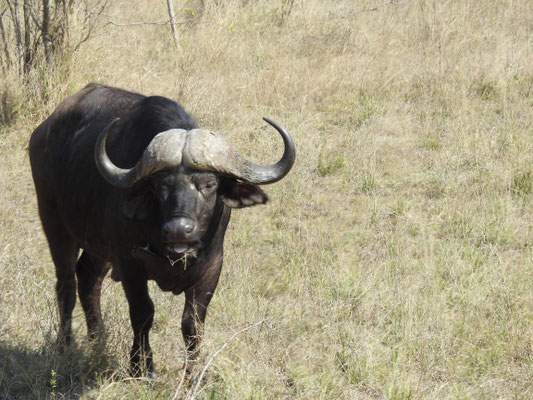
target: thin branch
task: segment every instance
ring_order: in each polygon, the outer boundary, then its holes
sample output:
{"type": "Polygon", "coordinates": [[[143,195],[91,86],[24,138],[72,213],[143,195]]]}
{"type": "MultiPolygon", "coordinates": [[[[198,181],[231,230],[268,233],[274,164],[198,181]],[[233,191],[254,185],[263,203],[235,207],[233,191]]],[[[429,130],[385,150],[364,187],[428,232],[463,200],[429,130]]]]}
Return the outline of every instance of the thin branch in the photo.
{"type": "Polygon", "coordinates": [[[188,358],[186,355],[185,359],[185,363],[183,369],[182,375],[180,381],[173,397],[172,396],[172,400],[176,400],[178,395],[179,394],[184,383],[187,375],[188,358]]]}
{"type": "Polygon", "coordinates": [[[33,60],[33,54],[31,50],[31,24],[30,7],[29,0],[24,0],[23,5],[23,10],[24,32],[24,75],[27,75],[33,60]]]}
{"type": "Polygon", "coordinates": [[[41,22],[37,17],[34,10],[32,5],[30,4],[28,4],[30,15],[34,23],[37,27],[40,32],[42,28],[41,22]]]}
{"type": "Polygon", "coordinates": [[[83,23],[88,23],[88,28],[86,34],[82,37],[80,39],[74,48],[73,52],[75,52],[79,49],[81,45],[87,41],[91,36],[93,31],[96,26],[98,20],[103,13],[107,6],[109,0],[105,0],[103,4],[95,7],[91,10],[88,10],[83,23]],[[97,15],[93,18],[94,13],[97,15]],[[98,12],[96,10],[99,8],[98,12]],[[92,19],[92,24],[91,22],[92,19]]]}
{"type": "Polygon", "coordinates": [[[17,0],[15,0],[12,2],[8,0],[7,3],[10,10],[15,31],[16,42],[17,50],[19,76],[22,80],[24,73],[24,57],[23,50],[22,37],[21,24],[19,16],[19,4],[17,0]]]}
{"type": "Polygon", "coordinates": [[[0,14],[0,33],[2,38],[3,44],[3,49],[5,57],[5,68],[4,66],[4,62],[2,62],[2,66],[4,73],[6,73],[6,69],[10,67],[11,63],[11,59],[8,48],[7,41],[7,36],[3,22],[2,18],[7,8],[0,14]]]}
{"type": "Polygon", "coordinates": [[[34,55],[38,54],[38,51],[41,40],[41,37],[40,30],[37,35],[34,35],[32,49],[32,54],[34,54],[34,55]]]}
{"type": "Polygon", "coordinates": [[[43,16],[41,32],[43,40],[43,46],[46,60],[47,64],[51,64],[52,54],[52,42],[49,35],[50,35],[49,28],[50,30],[50,0],[43,0],[43,16]]]}
{"type": "Polygon", "coordinates": [[[188,18],[190,19],[186,19],[172,22],[171,19],[163,21],[155,22],[146,21],[141,21],[129,23],[117,23],[113,21],[109,21],[106,25],[112,25],[122,27],[141,25],[171,25],[169,24],[176,25],[184,24],[195,20],[192,18],[188,18]]]}
{"type": "Polygon", "coordinates": [[[189,1],[185,1],[182,6],[177,12],[176,14],[181,14],[188,6],[189,1]]]}
{"type": "Polygon", "coordinates": [[[69,25],[70,27],[69,16],[70,7],[72,3],[72,1],[68,3],[67,4],[66,0],[62,0],[61,2],[63,7],[62,8],[63,13],[61,18],[62,32],[62,37],[61,42],[62,40],[64,46],[65,41],[65,36],[66,38],[66,46],[67,48],[70,44],[70,32],[69,25]]]}
{"type": "Polygon", "coordinates": [[[92,8],[90,8],[86,0],[84,4],[85,6],[85,13],[83,21],[83,25],[89,23],[94,14],[98,13],[98,17],[102,15],[103,15],[103,11],[107,6],[108,0],[107,0],[102,3],[101,2],[96,5],[92,8]],[[96,10],[101,10],[97,12],[96,10]]]}
{"type": "Polygon", "coordinates": [[[351,17],[360,13],[369,12],[373,12],[377,11],[381,8],[388,6],[398,6],[409,2],[410,0],[389,0],[379,5],[372,7],[363,8],[355,10],[342,17],[343,18],[351,17]]]}
{"type": "Polygon", "coordinates": [[[173,4],[173,0],[167,0],[167,6],[170,19],[169,20],[174,41],[175,46],[179,49],[179,45],[178,34],[176,26],[174,20],[175,22],[175,14],[173,4]]]}
{"type": "Polygon", "coordinates": [[[365,12],[378,11],[379,8],[377,7],[373,7],[369,8],[362,8],[349,13],[348,16],[352,16],[357,14],[365,12]]]}
{"type": "Polygon", "coordinates": [[[218,355],[231,341],[239,335],[259,325],[263,324],[266,321],[263,319],[236,332],[211,356],[209,360],[206,364],[198,377],[197,382],[193,391],[191,395],[190,400],[194,400],[195,397],[204,376],[207,370],[211,364],[218,355]]]}

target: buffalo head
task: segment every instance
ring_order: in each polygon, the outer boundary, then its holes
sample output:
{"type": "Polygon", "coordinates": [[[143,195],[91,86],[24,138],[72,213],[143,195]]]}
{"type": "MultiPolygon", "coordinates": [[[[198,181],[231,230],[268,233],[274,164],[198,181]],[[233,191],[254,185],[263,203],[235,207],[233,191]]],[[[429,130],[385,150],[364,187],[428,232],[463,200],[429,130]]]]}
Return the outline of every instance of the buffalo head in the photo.
{"type": "Polygon", "coordinates": [[[161,132],[155,136],[133,168],[125,169],[118,167],[111,161],[106,152],[106,141],[109,130],[117,122],[117,118],[104,127],[98,137],[95,150],[95,158],[98,169],[105,180],[115,187],[129,190],[122,207],[125,218],[152,221],[149,225],[154,230],[150,234],[152,241],[149,245],[152,251],[169,259],[170,263],[186,255],[194,256],[203,245],[204,238],[209,229],[212,217],[218,204],[224,204],[231,208],[241,208],[265,203],[268,199],[266,195],[257,185],[273,183],[283,178],[290,171],[295,159],[295,145],[286,130],[272,120],[264,119],[282,135],[285,146],[282,158],[275,164],[268,166],[257,165],[244,158],[218,134],[202,129],[185,130],[173,129],[161,132]]]}

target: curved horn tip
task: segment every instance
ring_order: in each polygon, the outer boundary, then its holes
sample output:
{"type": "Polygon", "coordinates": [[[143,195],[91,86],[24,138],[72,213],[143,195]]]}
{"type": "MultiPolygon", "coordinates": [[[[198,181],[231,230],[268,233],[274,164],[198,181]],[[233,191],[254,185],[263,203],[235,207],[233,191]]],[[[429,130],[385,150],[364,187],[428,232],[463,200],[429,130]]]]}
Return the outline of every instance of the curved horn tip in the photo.
{"type": "Polygon", "coordinates": [[[267,184],[276,182],[282,179],[291,169],[295,161],[296,155],[296,150],[294,142],[288,131],[278,123],[267,117],[263,117],[263,120],[275,128],[282,137],[285,147],[283,155],[281,160],[273,166],[271,177],[260,183],[263,184],[267,184]]]}
{"type": "MultiPolygon", "coordinates": [[[[97,149],[104,145],[107,140],[107,131],[113,127],[120,119],[118,116],[111,121],[107,124],[104,127],[99,133],[97,139],[96,146],[95,146],[97,149]]],[[[105,146],[104,149],[105,151],[105,146]]]]}
{"type": "Polygon", "coordinates": [[[267,117],[263,117],[262,119],[269,124],[274,127],[278,127],[284,130],[285,130],[281,125],[271,119],[267,117]]]}
{"type": "Polygon", "coordinates": [[[121,119],[117,117],[110,122],[102,129],[98,135],[95,146],[95,151],[94,156],[96,165],[101,175],[107,182],[116,187],[123,188],[129,188],[134,182],[134,169],[122,169],[113,164],[106,152],[106,146],[108,131],[121,119]]]}
{"type": "Polygon", "coordinates": [[[119,117],[116,117],[107,124],[104,127],[99,133],[97,139],[97,146],[99,146],[102,140],[106,141],[107,137],[107,131],[113,127],[120,119],[119,117]]]}
{"type": "Polygon", "coordinates": [[[104,128],[100,133],[105,132],[105,130],[109,129],[115,125],[120,119],[121,118],[117,117],[115,118],[107,124],[104,128]]]}

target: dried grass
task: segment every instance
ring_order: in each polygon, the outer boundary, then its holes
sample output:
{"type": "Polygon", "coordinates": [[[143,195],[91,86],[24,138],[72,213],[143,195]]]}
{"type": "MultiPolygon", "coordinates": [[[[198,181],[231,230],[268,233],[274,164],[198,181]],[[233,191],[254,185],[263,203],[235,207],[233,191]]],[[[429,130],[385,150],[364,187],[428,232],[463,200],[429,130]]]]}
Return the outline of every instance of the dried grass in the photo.
{"type": "MultiPolygon", "coordinates": [[[[0,127],[0,264],[4,271],[0,276],[0,398],[81,398],[85,399],[172,398],[179,383],[184,350],[179,329],[182,299],[152,289],[157,315],[152,337],[158,378],[151,383],[130,381],[126,372],[131,333],[121,286],[107,281],[104,291],[104,310],[109,342],[105,350],[92,349],[86,342],[84,320],[79,305],[74,312],[77,345],[70,355],[58,355],[53,345],[56,328],[53,268],[37,215],[26,150],[29,134],[60,100],[92,80],[146,93],[166,95],[179,101],[206,127],[222,132],[238,149],[257,161],[273,162],[281,151],[277,137],[260,119],[266,115],[288,127],[297,142],[298,161],[287,179],[266,188],[273,201],[266,206],[234,213],[227,237],[223,275],[208,314],[203,353],[205,362],[238,330],[262,319],[266,324],[234,339],[212,362],[200,398],[399,399],[532,398],[533,228],[531,109],[533,105],[533,3],[506,1],[294,1],[196,1],[178,17],[195,19],[179,27],[181,50],[175,50],[169,27],[162,25],[102,25],[65,67],[50,75],[48,97],[44,99],[0,76],[0,88],[10,84],[16,119],[0,127]],[[50,384],[52,370],[57,375],[55,386],[50,384]]],[[[165,2],[116,1],[108,11],[108,20],[124,24],[167,19],[165,2]]]]}

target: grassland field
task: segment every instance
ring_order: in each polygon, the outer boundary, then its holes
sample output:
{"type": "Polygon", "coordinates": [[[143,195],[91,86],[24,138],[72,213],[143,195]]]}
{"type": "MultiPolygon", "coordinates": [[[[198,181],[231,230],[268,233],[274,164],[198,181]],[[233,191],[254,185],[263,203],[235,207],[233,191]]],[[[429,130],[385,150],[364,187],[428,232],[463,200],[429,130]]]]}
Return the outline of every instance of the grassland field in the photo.
{"type": "Polygon", "coordinates": [[[54,68],[42,69],[23,84],[12,69],[0,74],[0,93],[12,114],[0,127],[0,396],[6,399],[308,399],[533,399],[533,0],[402,0],[280,0],[174,1],[179,21],[179,48],[175,48],[168,24],[136,24],[168,20],[165,1],[117,0],[110,3],[89,40],[54,68]],[[264,115],[282,123],[293,135],[298,150],[296,165],[286,179],[265,188],[272,200],[266,206],[234,211],[225,243],[225,263],[219,286],[208,311],[199,370],[211,363],[198,387],[179,386],[184,355],[180,326],[183,298],[161,292],[154,284],[149,287],[157,310],[151,338],[158,377],[152,381],[132,381],[127,372],[131,333],[126,300],[120,284],[106,279],[103,290],[103,310],[107,333],[107,347],[98,349],[87,342],[85,322],[79,302],[74,312],[75,346],[61,354],[54,344],[58,326],[54,268],[40,224],[27,153],[30,132],[66,97],[91,82],[99,82],[151,95],[165,95],[178,101],[206,128],[221,132],[239,151],[257,162],[272,163],[281,155],[281,141],[261,119],[264,115]]]}

